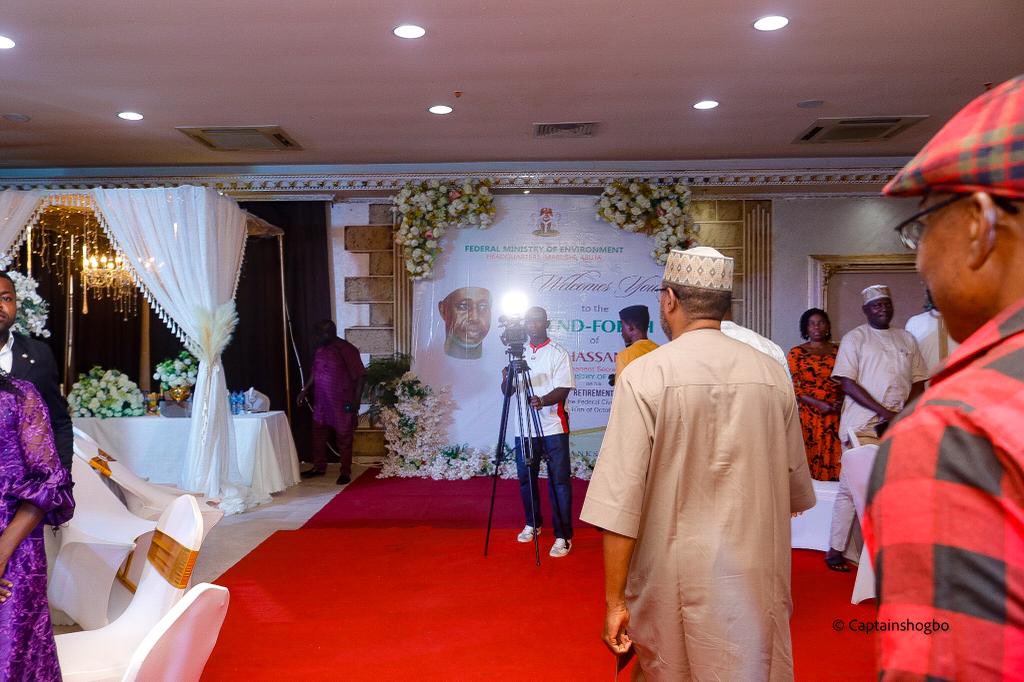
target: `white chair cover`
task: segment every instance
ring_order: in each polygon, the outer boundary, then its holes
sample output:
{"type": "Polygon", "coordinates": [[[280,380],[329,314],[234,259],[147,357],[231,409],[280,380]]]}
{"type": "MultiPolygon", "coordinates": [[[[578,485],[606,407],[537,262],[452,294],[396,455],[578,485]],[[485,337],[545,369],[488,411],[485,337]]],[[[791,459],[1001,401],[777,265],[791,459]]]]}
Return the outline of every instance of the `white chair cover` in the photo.
{"type": "MultiPolygon", "coordinates": [[[[867,489],[872,469],[878,450],[878,445],[865,445],[849,449],[842,455],[841,464],[844,479],[847,481],[858,517],[862,525],[866,506],[867,489]]],[[[865,544],[861,552],[851,602],[856,604],[876,596],[875,583],[875,575],[870,555],[865,544]]]]}
{"type": "MultiPolygon", "coordinates": [[[[56,640],[59,660],[64,682],[78,682],[122,679],[134,653],[146,636],[181,599],[186,591],[171,584],[147,561],[133,599],[123,614],[112,623],[101,629],[57,635],[56,640]]],[[[185,547],[198,551],[201,545],[203,524],[195,498],[186,495],[179,498],[165,511],[156,528],[185,547]]]]}
{"type": "Polygon", "coordinates": [[[791,519],[791,546],[795,548],[810,549],[824,551],[828,550],[832,511],[839,486],[839,482],[813,480],[812,484],[816,500],[814,507],[791,519]]]}
{"type": "Polygon", "coordinates": [[[253,503],[238,471],[226,380],[220,358],[237,321],[233,300],[244,252],[247,220],[236,202],[208,188],[186,187],[120,190],[95,189],[91,192],[114,242],[126,255],[147,294],[165,320],[199,359],[198,375],[193,395],[193,411],[190,438],[179,486],[221,500],[220,507],[226,514],[239,513],[253,503]]]}
{"type": "MultiPolygon", "coordinates": [[[[151,483],[138,476],[119,460],[118,453],[110,452],[115,461],[104,461],[111,473],[109,479],[119,486],[123,493],[128,510],[141,518],[156,521],[175,499],[189,492],[151,483]]],[[[76,426],[73,433],[76,452],[81,452],[86,461],[99,456],[99,446],[91,437],[76,426]]],[[[217,508],[212,506],[203,499],[197,499],[204,524],[203,541],[225,514],[217,508]]]]}
{"type": "Polygon", "coordinates": [[[123,682],[194,682],[198,681],[217,641],[221,627],[226,616],[229,602],[229,592],[225,587],[204,583],[192,587],[188,592],[145,637],[133,654],[123,678],[123,682]]]}
{"type": "Polygon", "coordinates": [[[76,514],[60,531],[61,544],[54,562],[48,589],[48,597],[52,607],[64,612],[84,629],[91,630],[105,626],[108,622],[108,610],[111,592],[118,572],[127,557],[135,548],[138,539],[154,530],[156,523],[142,519],[130,513],[85,461],[76,455],[72,463],[72,475],[75,482],[76,514]]]}
{"type": "Polygon", "coordinates": [[[22,234],[29,223],[44,193],[37,191],[21,191],[9,189],[0,192],[0,255],[6,255],[20,240],[22,234]]]}

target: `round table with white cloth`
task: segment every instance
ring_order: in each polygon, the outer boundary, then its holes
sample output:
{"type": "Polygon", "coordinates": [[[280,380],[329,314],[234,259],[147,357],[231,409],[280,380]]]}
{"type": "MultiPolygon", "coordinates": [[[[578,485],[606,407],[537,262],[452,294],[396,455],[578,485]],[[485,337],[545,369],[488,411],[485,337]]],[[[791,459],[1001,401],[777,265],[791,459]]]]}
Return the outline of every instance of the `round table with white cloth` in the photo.
{"type": "MultiPolygon", "coordinates": [[[[158,416],[99,418],[75,417],[73,422],[113,456],[120,460],[135,473],[155,483],[178,485],[188,443],[191,418],[169,418],[158,416]]],[[[243,484],[250,487],[255,499],[266,500],[269,496],[299,482],[299,462],[287,418],[282,410],[263,413],[233,415],[238,468],[243,484]]]]}

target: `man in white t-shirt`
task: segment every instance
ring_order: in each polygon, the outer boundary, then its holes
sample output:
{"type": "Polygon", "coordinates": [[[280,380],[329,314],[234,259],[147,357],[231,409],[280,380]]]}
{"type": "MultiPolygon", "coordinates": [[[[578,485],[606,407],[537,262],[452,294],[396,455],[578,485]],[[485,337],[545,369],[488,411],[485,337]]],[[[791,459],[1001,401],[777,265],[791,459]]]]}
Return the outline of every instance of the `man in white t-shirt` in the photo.
{"type": "MultiPolygon", "coordinates": [[[[565,557],[571,549],[572,530],[572,500],[568,413],[566,409],[566,401],[575,384],[569,353],[560,345],[550,339],[547,334],[549,323],[546,311],[538,306],[526,312],[525,325],[530,340],[525,348],[524,361],[528,367],[534,395],[531,404],[539,419],[542,435],[532,438],[534,460],[528,469],[524,459],[521,439],[516,437],[515,452],[521,497],[527,523],[517,538],[520,543],[532,542],[535,534],[539,534],[542,524],[538,491],[538,476],[541,457],[547,463],[549,495],[552,509],[552,523],[556,539],[550,551],[552,557],[565,557]]],[[[502,374],[502,391],[507,389],[507,367],[502,374]]]]}

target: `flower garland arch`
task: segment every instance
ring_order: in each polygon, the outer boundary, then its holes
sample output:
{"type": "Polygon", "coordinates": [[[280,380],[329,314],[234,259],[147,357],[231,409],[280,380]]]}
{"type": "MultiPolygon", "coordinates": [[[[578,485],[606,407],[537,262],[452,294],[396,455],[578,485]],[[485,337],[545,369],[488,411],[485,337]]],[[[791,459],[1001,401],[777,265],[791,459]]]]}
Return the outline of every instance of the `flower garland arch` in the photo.
{"type": "Polygon", "coordinates": [[[690,212],[691,190],[684,182],[671,185],[656,185],[634,180],[625,180],[607,184],[597,202],[597,217],[626,232],[642,232],[654,238],[655,242],[651,255],[661,266],[666,263],[669,252],[674,248],[687,249],[697,244],[698,230],[690,212]]]}
{"type": "Polygon", "coordinates": [[[466,179],[460,182],[455,180],[448,181],[412,182],[405,184],[393,200],[401,219],[394,236],[396,246],[403,249],[405,268],[414,280],[427,278],[431,275],[436,258],[441,254],[440,240],[447,228],[467,225],[487,229],[492,224],[495,211],[493,196],[490,191],[491,181],[466,179]]]}

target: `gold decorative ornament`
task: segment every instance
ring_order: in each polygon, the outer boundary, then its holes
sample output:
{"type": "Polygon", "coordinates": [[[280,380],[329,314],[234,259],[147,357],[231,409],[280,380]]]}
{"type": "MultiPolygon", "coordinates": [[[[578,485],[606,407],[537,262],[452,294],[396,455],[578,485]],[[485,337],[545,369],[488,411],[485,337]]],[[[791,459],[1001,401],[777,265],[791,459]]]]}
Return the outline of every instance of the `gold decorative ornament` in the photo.
{"type": "Polygon", "coordinates": [[[192,392],[193,386],[177,386],[166,390],[171,399],[177,402],[182,402],[186,401],[192,392]]]}

